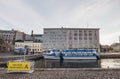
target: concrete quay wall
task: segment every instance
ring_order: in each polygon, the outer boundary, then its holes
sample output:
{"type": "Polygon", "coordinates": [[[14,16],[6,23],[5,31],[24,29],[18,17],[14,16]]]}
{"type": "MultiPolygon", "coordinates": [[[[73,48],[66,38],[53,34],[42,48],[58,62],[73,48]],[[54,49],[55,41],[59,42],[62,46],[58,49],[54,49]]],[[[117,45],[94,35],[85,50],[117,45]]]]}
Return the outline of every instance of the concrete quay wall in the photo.
{"type": "MultiPolygon", "coordinates": [[[[0,63],[5,63],[9,61],[10,60],[19,60],[24,59],[24,55],[12,55],[10,56],[0,56],[0,63]]],[[[26,60],[30,60],[33,59],[31,60],[35,59],[39,59],[44,57],[40,54],[36,55],[26,55],[25,58],[26,60]]]]}
{"type": "Polygon", "coordinates": [[[93,68],[49,68],[43,69],[45,68],[41,68],[39,69],[35,69],[35,71],[34,72],[30,74],[22,73],[12,73],[10,74],[6,73],[6,69],[0,69],[0,79],[120,79],[120,69],[109,69],[93,68]]]}
{"type": "Polygon", "coordinates": [[[120,58],[120,52],[118,53],[102,53],[98,54],[100,55],[100,58],[120,58]]]}

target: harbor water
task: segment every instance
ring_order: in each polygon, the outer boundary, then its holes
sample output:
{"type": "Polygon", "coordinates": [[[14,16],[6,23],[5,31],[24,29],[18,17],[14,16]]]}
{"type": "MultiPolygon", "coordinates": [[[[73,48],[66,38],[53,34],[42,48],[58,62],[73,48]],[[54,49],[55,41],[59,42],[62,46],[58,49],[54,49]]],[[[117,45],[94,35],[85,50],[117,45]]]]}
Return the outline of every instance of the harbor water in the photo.
{"type": "Polygon", "coordinates": [[[101,68],[120,68],[120,58],[116,59],[101,59],[101,68]]]}
{"type": "Polygon", "coordinates": [[[35,67],[38,68],[120,68],[120,58],[116,59],[107,59],[93,60],[64,60],[62,64],[63,65],[61,65],[59,60],[47,60],[45,59],[35,60],[35,67]]]}
{"type": "MultiPolygon", "coordinates": [[[[106,59],[92,60],[64,60],[62,64],[61,65],[60,60],[51,60],[41,59],[33,60],[31,61],[35,61],[35,68],[120,68],[120,58],[114,58],[116,59],[110,58],[112,59],[108,58],[110,59],[106,59]]],[[[1,68],[5,67],[6,69],[7,65],[8,64],[0,64],[0,68],[1,68]]]]}

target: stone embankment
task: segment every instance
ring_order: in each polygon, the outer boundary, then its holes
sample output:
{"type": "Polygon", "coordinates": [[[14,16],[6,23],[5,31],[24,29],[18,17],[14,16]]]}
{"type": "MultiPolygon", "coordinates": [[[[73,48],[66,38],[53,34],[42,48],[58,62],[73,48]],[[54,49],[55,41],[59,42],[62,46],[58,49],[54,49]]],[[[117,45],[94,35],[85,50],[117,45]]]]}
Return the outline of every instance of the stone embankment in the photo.
{"type": "MultiPolygon", "coordinates": [[[[8,52],[6,55],[1,55],[0,53],[0,64],[4,64],[8,62],[8,61],[15,60],[23,60],[24,59],[24,55],[10,55],[12,54],[8,55],[7,56],[8,52]]],[[[42,54],[34,54],[32,55],[25,55],[25,59],[27,60],[31,60],[43,58],[42,54]]]]}
{"type": "Polygon", "coordinates": [[[120,79],[120,69],[109,69],[93,68],[89,68],[91,69],[87,68],[81,68],[83,69],[79,68],[66,68],[68,69],[64,68],[60,68],[54,69],[55,68],[51,69],[50,68],[48,69],[35,69],[35,71],[34,72],[30,74],[24,73],[12,73],[10,74],[6,73],[6,69],[0,69],[0,79],[120,79]]]}
{"type": "Polygon", "coordinates": [[[99,56],[100,54],[100,58],[120,58],[120,53],[100,53],[99,56]]]}

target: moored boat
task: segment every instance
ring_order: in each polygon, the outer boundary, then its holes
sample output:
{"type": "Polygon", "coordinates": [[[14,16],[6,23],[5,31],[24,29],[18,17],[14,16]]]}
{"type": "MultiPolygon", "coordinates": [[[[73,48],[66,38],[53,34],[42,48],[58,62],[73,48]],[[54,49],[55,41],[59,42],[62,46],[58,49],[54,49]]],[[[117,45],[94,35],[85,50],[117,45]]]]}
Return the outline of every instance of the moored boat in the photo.
{"type": "Polygon", "coordinates": [[[45,59],[60,59],[60,58],[59,55],[60,57],[60,52],[62,52],[63,58],[66,59],[99,59],[99,55],[97,54],[95,49],[80,49],[78,50],[70,49],[68,50],[61,50],[63,51],[57,50],[52,50],[47,53],[44,53],[43,56],[45,59]]]}

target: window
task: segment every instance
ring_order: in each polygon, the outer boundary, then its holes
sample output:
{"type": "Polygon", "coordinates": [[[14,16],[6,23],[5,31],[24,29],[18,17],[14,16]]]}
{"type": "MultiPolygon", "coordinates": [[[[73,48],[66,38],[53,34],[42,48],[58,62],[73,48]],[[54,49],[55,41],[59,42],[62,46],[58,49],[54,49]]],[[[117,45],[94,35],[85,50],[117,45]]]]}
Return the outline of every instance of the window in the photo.
{"type": "Polygon", "coordinates": [[[77,40],[76,36],[75,38],[74,36],[74,40],[77,40]]]}
{"type": "Polygon", "coordinates": [[[79,36],[82,36],[82,33],[79,33],[79,36]]]}
{"type": "Polygon", "coordinates": [[[87,40],[87,37],[84,37],[84,40],[87,40]]]}
{"type": "Polygon", "coordinates": [[[47,32],[44,32],[44,34],[47,34],[47,32]]]}
{"type": "Polygon", "coordinates": [[[87,40],[87,31],[84,31],[84,40],[87,40]]]}
{"type": "Polygon", "coordinates": [[[87,33],[84,33],[84,36],[87,36],[87,33]]]}
{"type": "Polygon", "coordinates": [[[79,40],[82,40],[82,31],[79,30],[79,40]]]}
{"type": "Polygon", "coordinates": [[[89,40],[92,40],[92,37],[89,37],[89,40]]]}
{"type": "Polygon", "coordinates": [[[82,40],[82,37],[79,37],[79,40],[82,40]]]}
{"type": "Polygon", "coordinates": [[[22,44],[19,45],[22,46],[22,44]]]}
{"type": "Polygon", "coordinates": [[[69,36],[69,40],[72,40],[72,36],[69,36]]]}
{"type": "Polygon", "coordinates": [[[77,36],[77,33],[74,33],[74,36],[77,36]]]}
{"type": "Polygon", "coordinates": [[[95,34],[94,37],[95,35],[95,40],[97,40],[97,35],[95,30],[95,34]]]}
{"type": "Polygon", "coordinates": [[[92,31],[89,31],[89,36],[92,36],[92,31]]]}

